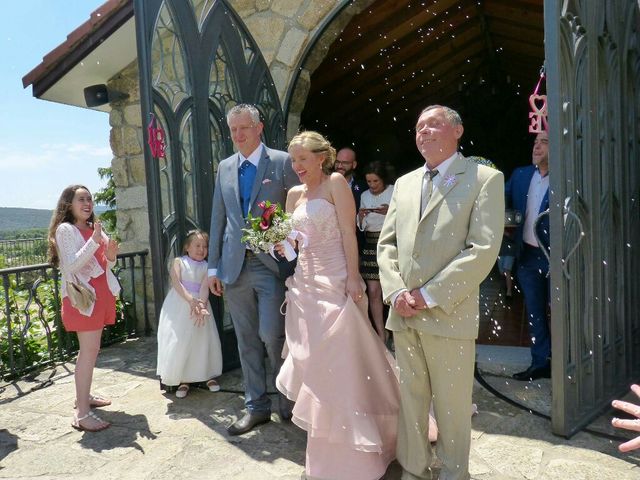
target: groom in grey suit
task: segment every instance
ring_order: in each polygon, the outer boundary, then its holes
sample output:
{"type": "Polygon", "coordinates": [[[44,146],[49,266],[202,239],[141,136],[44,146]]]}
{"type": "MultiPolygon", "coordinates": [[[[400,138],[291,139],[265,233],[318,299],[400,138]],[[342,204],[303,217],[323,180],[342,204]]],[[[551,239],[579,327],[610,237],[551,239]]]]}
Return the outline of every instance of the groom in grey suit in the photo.
{"type": "MultiPolygon", "coordinates": [[[[278,277],[279,268],[275,260],[267,254],[251,252],[241,240],[248,213],[259,217],[263,211],[257,205],[265,199],[284,206],[288,189],[299,183],[287,153],[267,148],[261,141],[263,127],[258,110],[254,106],[242,104],[234,107],[227,113],[227,121],[237,153],[221,161],[218,168],[213,199],[208,258],[209,288],[214,295],[221,296],[224,291],[237,338],[245,389],[246,414],[228,428],[229,435],[239,435],[247,432],[257,425],[270,421],[271,401],[267,393],[268,385],[274,384],[266,381],[265,350],[276,377],[282,363],[281,355],[285,338],[284,319],[280,307],[284,299],[284,280],[278,277]]],[[[289,420],[291,416],[291,404],[281,396],[279,410],[282,420],[289,420]]]]}

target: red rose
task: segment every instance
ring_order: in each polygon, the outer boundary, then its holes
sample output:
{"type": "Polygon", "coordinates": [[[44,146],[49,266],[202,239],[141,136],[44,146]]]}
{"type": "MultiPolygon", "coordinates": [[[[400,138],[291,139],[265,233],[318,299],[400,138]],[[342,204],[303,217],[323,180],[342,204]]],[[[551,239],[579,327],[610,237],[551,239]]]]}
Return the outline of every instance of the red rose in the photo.
{"type": "Polygon", "coordinates": [[[264,210],[262,215],[262,219],[260,223],[260,227],[262,230],[266,230],[270,228],[277,206],[277,204],[273,204],[264,210]]]}

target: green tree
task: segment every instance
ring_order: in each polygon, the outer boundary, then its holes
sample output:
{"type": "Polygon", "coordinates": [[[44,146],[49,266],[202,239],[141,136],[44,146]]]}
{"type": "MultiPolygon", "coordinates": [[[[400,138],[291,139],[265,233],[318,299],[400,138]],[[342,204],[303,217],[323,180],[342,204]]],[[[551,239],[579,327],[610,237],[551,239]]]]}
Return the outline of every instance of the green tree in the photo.
{"type": "Polygon", "coordinates": [[[104,167],[102,168],[98,168],[98,173],[101,179],[107,179],[107,184],[105,187],[94,194],[94,198],[95,202],[106,206],[107,210],[102,213],[99,218],[108,233],[117,239],[119,238],[116,221],[116,207],[115,184],[111,167],[104,167]]]}

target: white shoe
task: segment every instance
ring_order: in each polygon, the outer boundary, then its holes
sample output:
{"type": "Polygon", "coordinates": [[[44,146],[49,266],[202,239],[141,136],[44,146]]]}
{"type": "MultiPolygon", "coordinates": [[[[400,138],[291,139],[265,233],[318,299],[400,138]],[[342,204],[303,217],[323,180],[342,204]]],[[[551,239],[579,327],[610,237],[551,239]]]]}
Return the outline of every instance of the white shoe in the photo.
{"type": "Polygon", "coordinates": [[[181,384],[178,388],[175,394],[176,398],[180,398],[181,399],[186,397],[188,393],[189,389],[189,385],[187,384],[181,384]]]}

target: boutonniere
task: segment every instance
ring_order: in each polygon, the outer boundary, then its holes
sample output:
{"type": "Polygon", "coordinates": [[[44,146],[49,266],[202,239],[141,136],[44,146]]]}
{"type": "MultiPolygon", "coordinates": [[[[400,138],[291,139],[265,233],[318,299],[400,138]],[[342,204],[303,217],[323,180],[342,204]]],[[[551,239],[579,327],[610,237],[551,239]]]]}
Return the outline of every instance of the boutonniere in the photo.
{"type": "Polygon", "coordinates": [[[267,178],[263,180],[262,182],[263,186],[265,184],[271,183],[272,181],[271,179],[267,178]]]}
{"type": "Polygon", "coordinates": [[[356,184],[353,186],[353,190],[357,192],[358,191],[360,190],[359,186],[360,185],[356,184]]]}
{"type": "Polygon", "coordinates": [[[452,174],[449,174],[445,176],[443,180],[443,185],[447,187],[450,187],[456,184],[457,182],[456,176],[452,174]]]}

